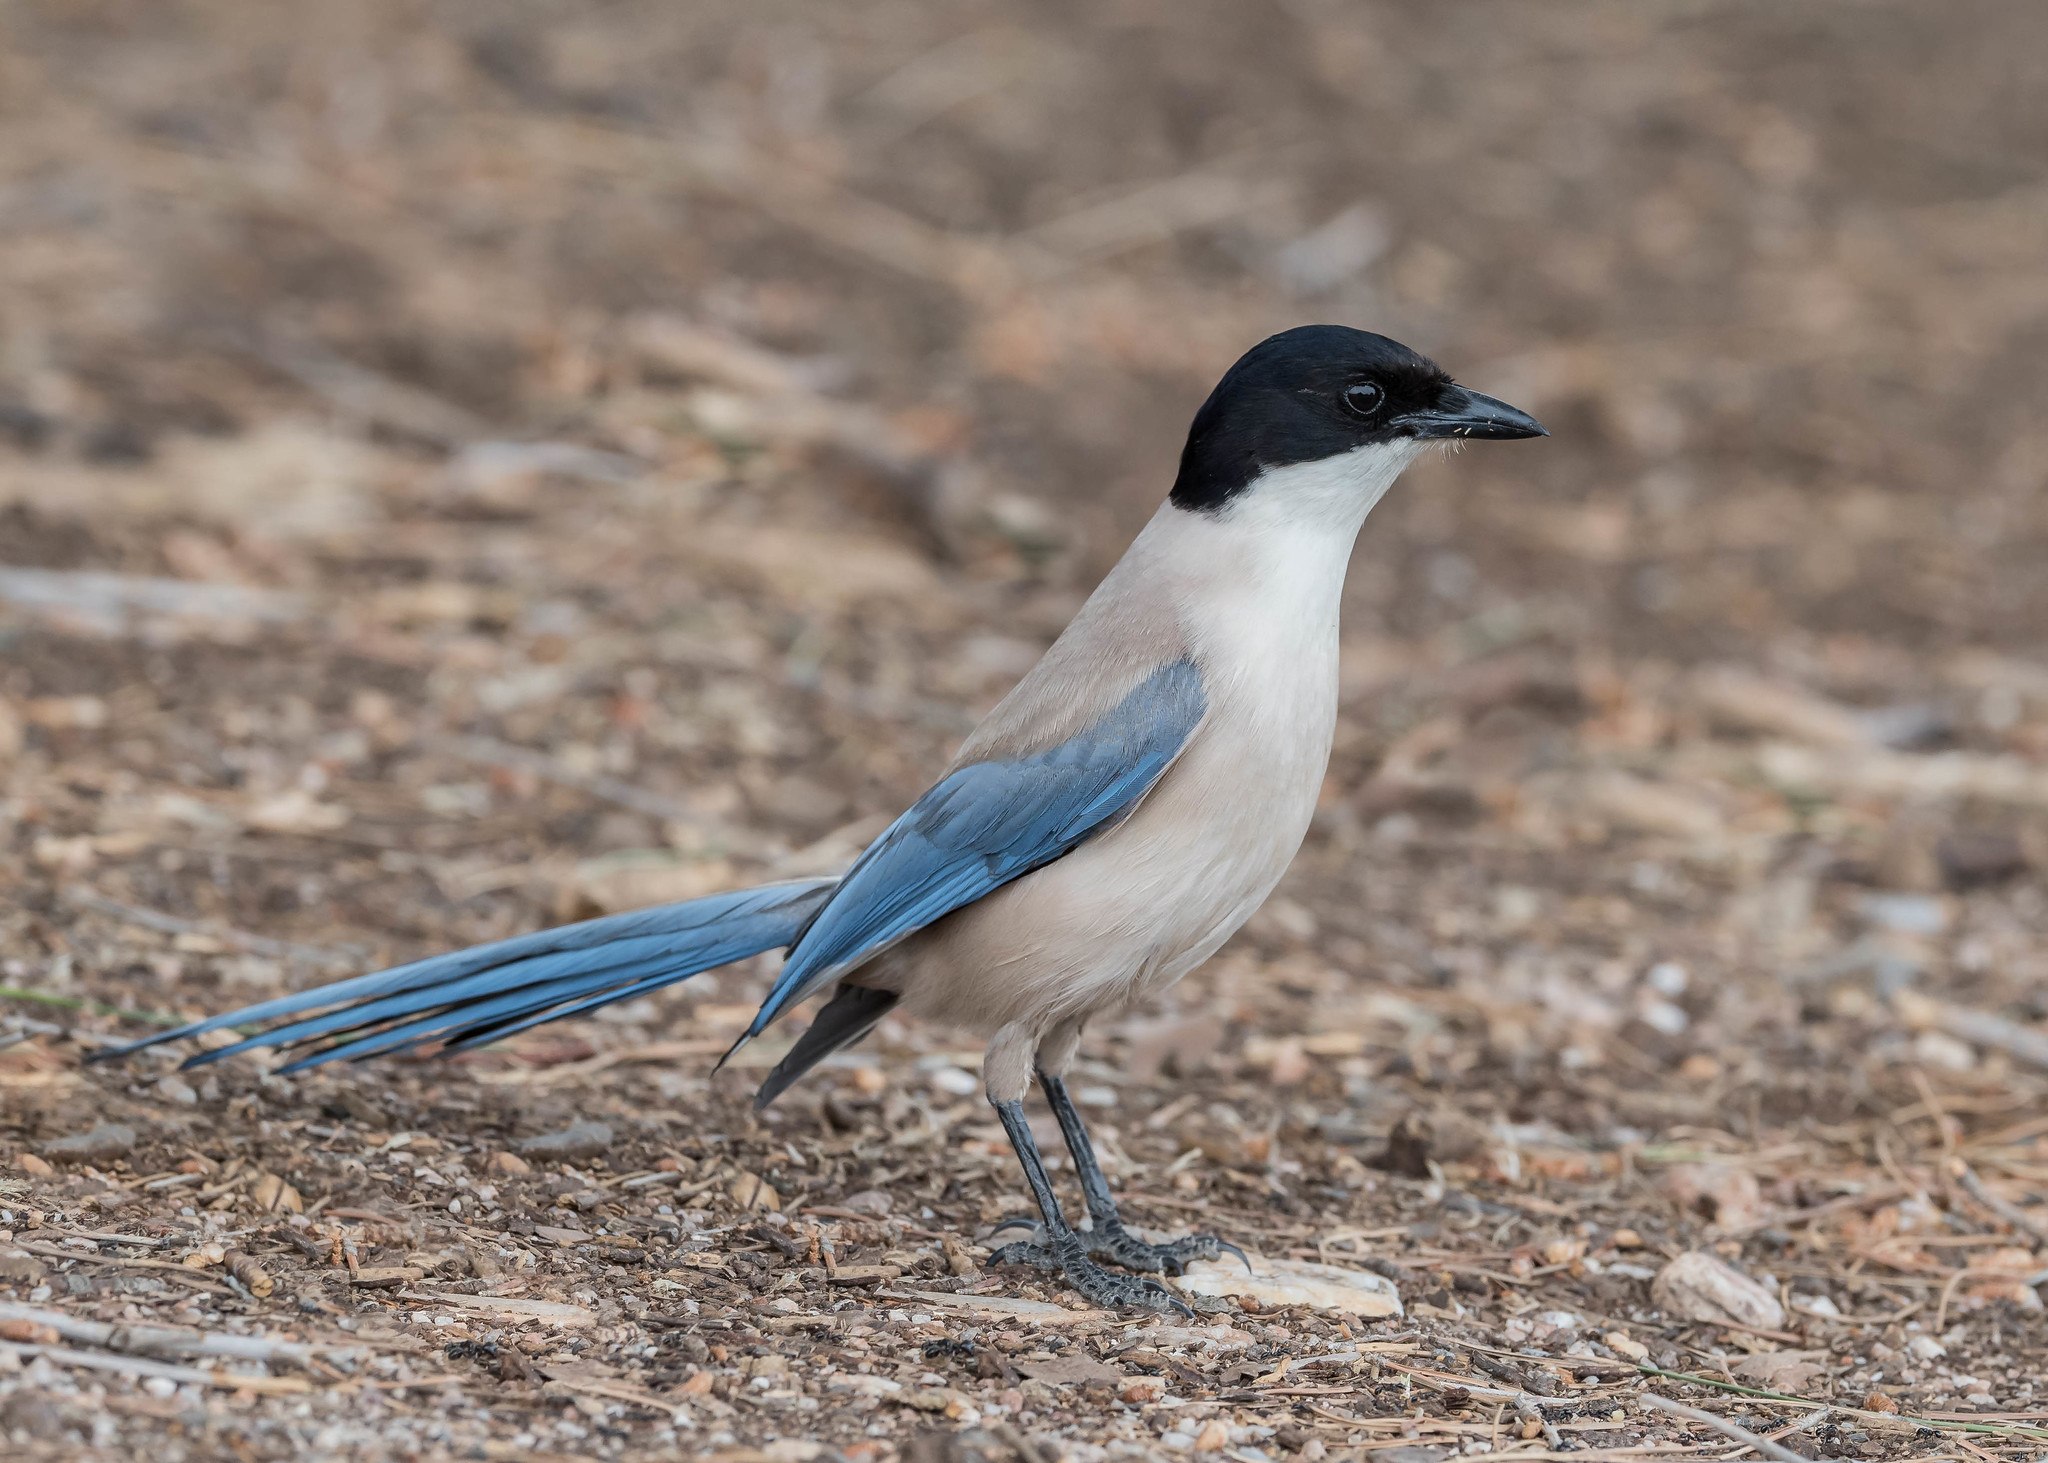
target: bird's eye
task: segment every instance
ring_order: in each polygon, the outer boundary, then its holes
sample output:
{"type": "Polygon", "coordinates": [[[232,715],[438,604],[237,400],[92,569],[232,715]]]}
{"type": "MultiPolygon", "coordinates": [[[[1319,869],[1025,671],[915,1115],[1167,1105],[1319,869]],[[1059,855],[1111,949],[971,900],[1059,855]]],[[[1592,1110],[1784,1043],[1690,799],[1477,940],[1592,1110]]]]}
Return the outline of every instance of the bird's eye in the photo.
{"type": "Polygon", "coordinates": [[[1342,399],[1345,406],[1358,416],[1370,418],[1376,415],[1384,405],[1385,393],[1379,385],[1369,382],[1350,385],[1343,392],[1342,399]]]}

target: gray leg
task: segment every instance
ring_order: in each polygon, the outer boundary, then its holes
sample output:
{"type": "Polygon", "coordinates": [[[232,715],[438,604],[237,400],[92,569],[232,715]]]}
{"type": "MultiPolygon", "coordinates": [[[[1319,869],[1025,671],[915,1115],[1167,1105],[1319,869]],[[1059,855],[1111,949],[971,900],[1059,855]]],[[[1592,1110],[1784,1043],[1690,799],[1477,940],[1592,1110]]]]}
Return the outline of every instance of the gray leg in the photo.
{"type": "Polygon", "coordinates": [[[1003,1246],[992,1254],[991,1263],[1018,1263],[1060,1273],[1071,1286],[1091,1302],[1103,1306],[1179,1312],[1193,1317],[1194,1311],[1157,1281],[1111,1272],[1093,1262],[1082,1237],[1067,1225],[1019,1100],[995,1101],[994,1105],[1044,1219],[1037,1239],[1003,1246]]]}
{"type": "Polygon", "coordinates": [[[1181,1274],[1188,1263],[1232,1254],[1251,1269],[1242,1249],[1212,1235],[1196,1234],[1163,1244],[1153,1244],[1130,1234],[1124,1227],[1089,1136],[1062,1078],[1040,1070],[1037,1077],[1059,1124],[1082,1187],[1090,1220],[1090,1230],[1081,1236],[1090,1255],[1133,1270],[1181,1274]]]}

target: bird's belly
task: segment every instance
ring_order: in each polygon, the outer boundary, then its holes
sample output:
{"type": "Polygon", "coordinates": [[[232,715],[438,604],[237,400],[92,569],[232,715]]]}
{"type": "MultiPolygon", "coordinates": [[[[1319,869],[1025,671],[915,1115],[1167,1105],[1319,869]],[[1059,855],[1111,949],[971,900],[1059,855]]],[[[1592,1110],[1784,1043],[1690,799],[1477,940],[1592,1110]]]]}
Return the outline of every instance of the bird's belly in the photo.
{"type": "Polygon", "coordinates": [[[920,932],[890,953],[890,984],[903,991],[905,1011],[989,1032],[1019,1020],[1041,1027],[1128,1003],[1171,984],[1210,956],[1261,904],[1289,865],[1308,827],[1327,758],[1328,736],[1313,720],[1284,727],[1289,736],[1274,739],[1258,726],[1200,738],[1126,823],[920,932]]]}

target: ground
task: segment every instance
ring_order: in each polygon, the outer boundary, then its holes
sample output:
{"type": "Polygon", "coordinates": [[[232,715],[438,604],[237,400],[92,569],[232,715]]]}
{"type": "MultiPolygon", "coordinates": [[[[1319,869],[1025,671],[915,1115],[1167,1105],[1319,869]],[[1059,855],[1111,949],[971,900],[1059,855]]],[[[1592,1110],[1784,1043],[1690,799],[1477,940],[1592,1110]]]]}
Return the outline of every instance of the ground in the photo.
{"type": "Polygon", "coordinates": [[[740,5],[15,0],[0,38],[0,1426],[10,1456],[906,1458],[1731,1456],[1751,1445],[1815,1457],[2031,1457],[2048,1445],[2048,892],[2048,274],[2048,12],[2035,4],[1769,3],[740,5]],[[1221,368],[1262,333],[1313,318],[1382,328],[1548,422],[1554,437],[1420,465],[1367,526],[1348,598],[1341,729],[1320,818],[1282,891],[1225,952],[1157,1004],[1092,1032],[1075,1080],[1133,1220],[1395,1282],[1405,1314],[1371,1316],[1377,1292],[1201,1299],[1192,1321],[1090,1314],[1034,1273],[988,1265],[988,1231],[1025,1197],[957,1034],[896,1023],[760,1117],[746,1101],[773,1042],[712,1075],[768,974],[752,965],[474,1055],[275,1077],[249,1057],[180,1074],[187,1048],[91,1067],[85,1056],[183,1018],[474,940],[844,862],[1045,645],[1163,494],[1184,421],[1221,368]]]}

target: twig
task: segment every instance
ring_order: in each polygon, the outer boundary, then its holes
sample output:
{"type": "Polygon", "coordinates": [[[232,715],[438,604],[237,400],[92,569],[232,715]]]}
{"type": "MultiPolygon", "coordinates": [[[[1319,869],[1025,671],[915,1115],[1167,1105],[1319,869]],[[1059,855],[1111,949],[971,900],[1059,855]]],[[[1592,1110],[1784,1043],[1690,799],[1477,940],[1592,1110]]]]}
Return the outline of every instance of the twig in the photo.
{"type": "Polygon", "coordinates": [[[1959,1158],[1951,1160],[1950,1174],[1971,1198],[2012,1227],[2041,1243],[2048,1243],[2048,1228],[2014,1204],[1993,1193],[1966,1162],[1959,1158]]]}
{"type": "Polygon", "coordinates": [[[1709,1412],[1679,1403],[1655,1393],[1644,1391],[1633,1399],[1641,1405],[1714,1430],[1768,1458],[1784,1463],[1812,1463],[1802,1455],[1758,1435],[1729,1420],[1709,1412]]]}
{"type": "Polygon", "coordinates": [[[41,1357],[56,1365],[144,1378],[162,1378],[184,1384],[193,1384],[272,1395],[297,1394],[311,1390],[304,1378],[250,1375],[168,1364],[141,1358],[82,1351],[44,1345],[0,1342],[0,1352],[25,1361],[41,1357]]]}
{"type": "Polygon", "coordinates": [[[1822,1406],[1804,1418],[1784,1428],[1772,1435],[1772,1441],[1781,1441],[1785,1438],[1812,1430],[1832,1415],[1835,1409],[1831,1406],[1822,1406]]]}
{"type": "MultiPolygon", "coordinates": [[[[2007,1436],[2022,1436],[2035,1441],[2048,1441],[2048,1429],[2028,1424],[1979,1422],[1901,1413],[1881,1413],[1863,1409],[1837,1407],[1836,1411],[1880,1424],[2007,1436]]],[[[1635,1369],[1645,1377],[1654,1377],[1791,1406],[1807,1406],[1812,1400],[1748,1386],[1702,1374],[1669,1370],[1638,1362],[1635,1369]]]]}
{"type": "Polygon", "coordinates": [[[272,938],[208,922],[191,920],[147,907],[128,904],[93,891],[73,889],[64,894],[67,902],[80,909],[103,913],[133,925],[163,933],[205,936],[249,953],[326,965],[359,964],[366,952],[352,948],[315,946],[272,938]]]}
{"type": "Polygon", "coordinates": [[[171,1273],[192,1284],[217,1291],[225,1288],[218,1280],[192,1267],[175,1262],[136,1257],[112,1256],[93,1251],[81,1251],[24,1239],[16,1239],[14,1247],[28,1253],[50,1258],[139,1269],[147,1269],[171,1273]]]}
{"type": "Polygon", "coordinates": [[[84,1320],[53,1310],[0,1302],[0,1321],[20,1321],[51,1327],[63,1340],[131,1355],[165,1358],[215,1357],[264,1362],[279,1360],[304,1363],[319,1355],[353,1355],[359,1348],[300,1343],[226,1333],[193,1331],[146,1325],[115,1325],[84,1320]]]}
{"type": "MultiPolygon", "coordinates": [[[[68,1238],[78,1238],[104,1244],[108,1243],[150,1249],[160,1249],[173,1243],[172,1238],[107,1232],[64,1229],[45,1225],[42,1232],[61,1234],[68,1238]]],[[[5,1304],[0,1302],[0,1318],[4,1318],[5,1304]]]]}

